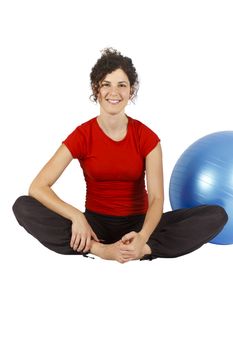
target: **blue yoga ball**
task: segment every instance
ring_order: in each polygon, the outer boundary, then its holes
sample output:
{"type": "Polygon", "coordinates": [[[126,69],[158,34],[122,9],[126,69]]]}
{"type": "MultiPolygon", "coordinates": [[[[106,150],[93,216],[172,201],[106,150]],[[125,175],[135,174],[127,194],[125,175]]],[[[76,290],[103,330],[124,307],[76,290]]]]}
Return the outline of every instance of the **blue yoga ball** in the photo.
{"type": "Polygon", "coordinates": [[[222,206],[228,214],[228,221],[221,232],[210,242],[216,244],[233,244],[233,131],[214,132],[199,139],[187,148],[177,161],[172,172],[169,187],[169,196],[172,209],[187,208],[199,205],[208,204],[216,204],[222,206]]]}

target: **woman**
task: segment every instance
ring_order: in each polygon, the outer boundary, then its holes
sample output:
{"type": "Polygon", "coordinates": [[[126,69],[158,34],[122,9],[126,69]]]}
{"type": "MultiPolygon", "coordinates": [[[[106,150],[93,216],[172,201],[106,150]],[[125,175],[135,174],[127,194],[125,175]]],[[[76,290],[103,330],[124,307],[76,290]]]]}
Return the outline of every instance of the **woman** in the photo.
{"type": "Polygon", "coordinates": [[[54,155],[43,168],[33,181],[29,189],[29,196],[20,196],[12,207],[19,224],[48,248],[61,254],[81,254],[86,257],[89,252],[104,259],[115,260],[122,263],[138,259],[145,260],[160,257],[175,257],[189,253],[210,240],[220,232],[227,220],[227,216],[223,208],[216,206],[202,206],[163,213],[163,179],[161,146],[159,137],[143,123],[125,114],[125,106],[136,96],[138,88],[138,76],[131,59],[123,56],[117,51],[110,48],[104,50],[92,70],[90,76],[94,100],[100,104],[99,115],[78,126],[62,143],[54,155]],[[78,159],[83,171],[87,187],[85,209],[84,213],[59,198],[51,188],[74,157],[78,159]],[[145,174],[147,187],[145,188],[145,174]]]}

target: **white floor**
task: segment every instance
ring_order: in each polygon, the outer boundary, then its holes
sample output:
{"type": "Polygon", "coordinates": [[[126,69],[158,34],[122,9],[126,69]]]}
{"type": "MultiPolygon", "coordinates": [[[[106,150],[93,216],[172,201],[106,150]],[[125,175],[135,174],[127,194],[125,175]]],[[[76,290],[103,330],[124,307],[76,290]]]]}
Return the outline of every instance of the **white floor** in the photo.
{"type": "Polygon", "coordinates": [[[45,248],[15,223],[9,211],[9,225],[11,234],[3,239],[1,262],[1,327],[2,333],[0,341],[4,350],[20,349],[29,350],[54,349],[58,350],[79,348],[109,350],[149,348],[168,349],[232,349],[233,343],[232,336],[233,290],[232,277],[233,255],[233,246],[224,246],[209,244],[190,254],[176,259],[158,259],[153,261],[133,262],[122,265],[115,262],[72,256],[65,256],[54,253],[45,248]]]}

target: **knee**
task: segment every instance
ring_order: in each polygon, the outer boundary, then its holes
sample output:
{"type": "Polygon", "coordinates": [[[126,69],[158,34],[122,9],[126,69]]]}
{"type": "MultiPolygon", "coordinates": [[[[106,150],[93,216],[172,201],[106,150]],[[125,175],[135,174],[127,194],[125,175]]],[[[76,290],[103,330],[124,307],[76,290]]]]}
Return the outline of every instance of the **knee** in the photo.
{"type": "Polygon", "coordinates": [[[228,216],[227,213],[223,207],[219,205],[211,205],[210,208],[212,211],[213,216],[220,225],[225,225],[228,220],[228,216]]]}
{"type": "Polygon", "coordinates": [[[17,198],[12,207],[13,212],[15,216],[19,222],[20,224],[20,219],[23,218],[28,210],[27,208],[28,206],[28,198],[29,196],[24,195],[17,198]]]}

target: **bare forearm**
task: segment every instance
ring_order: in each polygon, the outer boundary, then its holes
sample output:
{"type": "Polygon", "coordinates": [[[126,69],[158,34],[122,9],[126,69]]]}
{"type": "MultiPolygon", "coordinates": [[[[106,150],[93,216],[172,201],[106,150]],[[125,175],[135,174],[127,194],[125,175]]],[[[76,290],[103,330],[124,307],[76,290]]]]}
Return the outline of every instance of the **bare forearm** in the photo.
{"type": "Polygon", "coordinates": [[[54,191],[48,186],[39,187],[35,187],[31,186],[29,189],[29,195],[33,197],[39,201],[48,208],[59,214],[64,217],[72,221],[76,218],[82,214],[82,212],[76,208],[60,199],[54,191]]]}
{"type": "Polygon", "coordinates": [[[163,211],[163,199],[155,199],[150,205],[147,211],[146,216],[144,221],[143,226],[140,232],[141,235],[145,240],[147,242],[150,236],[158,224],[161,218],[163,211]]]}

